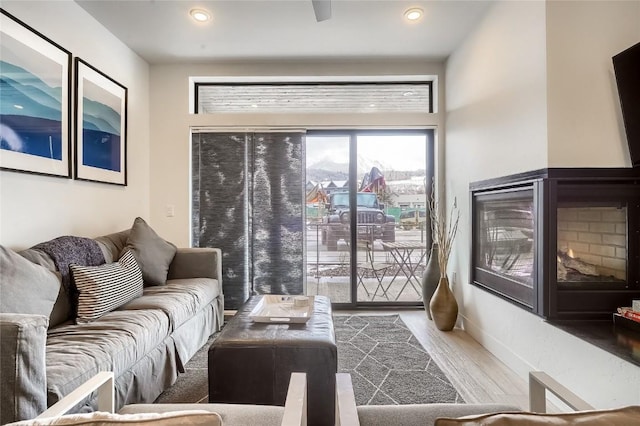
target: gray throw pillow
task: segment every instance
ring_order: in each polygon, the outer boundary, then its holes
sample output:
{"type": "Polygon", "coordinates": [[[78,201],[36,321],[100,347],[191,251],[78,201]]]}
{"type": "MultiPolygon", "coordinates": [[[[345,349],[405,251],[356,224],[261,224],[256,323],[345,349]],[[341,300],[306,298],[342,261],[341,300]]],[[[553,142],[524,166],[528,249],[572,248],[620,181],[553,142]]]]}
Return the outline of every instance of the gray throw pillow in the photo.
{"type": "Polygon", "coordinates": [[[28,260],[11,250],[0,245],[0,269],[1,273],[0,284],[0,313],[36,314],[49,317],[61,287],[61,282],[59,276],[47,269],[28,260]]]}
{"type": "Polygon", "coordinates": [[[123,251],[131,250],[141,270],[145,285],[164,285],[166,282],[169,266],[173,259],[177,250],[176,246],[159,237],[155,231],[141,218],[137,217],[134,222],[125,247],[123,251]]]}

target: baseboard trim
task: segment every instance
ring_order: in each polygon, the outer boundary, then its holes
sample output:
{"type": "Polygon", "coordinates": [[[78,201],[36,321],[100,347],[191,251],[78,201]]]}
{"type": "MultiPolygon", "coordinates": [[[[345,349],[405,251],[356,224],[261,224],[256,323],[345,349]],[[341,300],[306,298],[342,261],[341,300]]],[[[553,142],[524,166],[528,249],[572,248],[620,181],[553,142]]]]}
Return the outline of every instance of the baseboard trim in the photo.
{"type": "Polygon", "coordinates": [[[491,334],[479,327],[466,316],[460,314],[462,321],[463,329],[488,351],[515,372],[520,377],[526,381],[530,371],[535,370],[536,368],[514,352],[491,334]]]}

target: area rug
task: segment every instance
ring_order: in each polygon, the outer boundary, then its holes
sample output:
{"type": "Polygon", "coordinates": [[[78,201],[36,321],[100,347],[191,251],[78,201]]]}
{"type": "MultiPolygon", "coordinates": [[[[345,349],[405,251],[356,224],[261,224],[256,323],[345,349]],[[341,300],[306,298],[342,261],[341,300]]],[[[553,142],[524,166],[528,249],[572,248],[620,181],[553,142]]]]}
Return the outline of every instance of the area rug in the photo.
{"type": "MultiPolygon", "coordinates": [[[[461,397],[446,377],[402,321],[399,315],[338,315],[333,317],[338,349],[338,371],[351,373],[357,405],[435,403],[465,403],[461,397]]],[[[194,356],[185,366],[185,373],[181,373],[175,384],[158,397],[155,403],[208,403],[208,380],[207,371],[208,349],[215,338],[215,334],[194,356]]]]}
{"type": "Polygon", "coordinates": [[[354,315],[348,316],[334,315],[334,325],[338,349],[338,371],[351,374],[357,405],[409,404],[430,403],[465,403],[462,398],[442,371],[432,359],[401,319],[399,315],[354,315]]]}

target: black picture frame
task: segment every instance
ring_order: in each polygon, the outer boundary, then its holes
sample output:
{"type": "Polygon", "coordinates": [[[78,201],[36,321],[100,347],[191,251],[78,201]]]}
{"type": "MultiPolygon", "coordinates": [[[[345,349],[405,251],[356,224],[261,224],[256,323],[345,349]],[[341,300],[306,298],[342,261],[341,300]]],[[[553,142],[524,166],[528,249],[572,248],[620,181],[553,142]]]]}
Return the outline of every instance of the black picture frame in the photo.
{"type": "Polygon", "coordinates": [[[75,57],[75,130],[74,134],[75,144],[75,179],[96,182],[127,186],[127,123],[128,89],[115,80],[80,58],[75,57]]]}
{"type": "Polygon", "coordinates": [[[0,79],[2,83],[0,94],[0,169],[10,171],[67,178],[71,178],[71,86],[72,56],[70,52],[30,26],[4,10],[0,8],[0,79]]]}

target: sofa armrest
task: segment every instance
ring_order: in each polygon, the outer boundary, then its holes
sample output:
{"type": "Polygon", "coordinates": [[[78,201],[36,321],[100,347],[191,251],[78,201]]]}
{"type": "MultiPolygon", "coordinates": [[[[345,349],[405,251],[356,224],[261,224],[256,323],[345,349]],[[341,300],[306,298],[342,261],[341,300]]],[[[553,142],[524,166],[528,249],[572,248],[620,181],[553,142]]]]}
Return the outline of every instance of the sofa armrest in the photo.
{"type": "Polygon", "coordinates": [[[307,389],[306,374],[294,372],[291,376],[285,403],[285,408],[282,421],[281,426],[306,426],[307,422],[307,389]]]}
{"type": "Polygon", "coordinates": [[[336,417],[335,426],[360,426],[357,410],[355,396],[352,384],[352,380],[349,373],[336,373],[336,417]]]}
{"type": "Polygon", "coordinates": [[[103,412],[114,413],[114,376],[112,372],[100,372],[61,399],[36,418],[40,419],[47,418],[53,418],[62,416],[97,390],[97,410],[103,412]]]}
{"type": "Polygon", "coordinates": [[[221,287],[222,285],[222,253],[220,249],[216,248],[178,248],[174,258],[169,267],[168,275],[168,279],[206,278],[217,279],[221,287]]]}
{"type": "Polygon", "coordinates": [[[0,379],[2,384],[0,388],[0,423],[3,424],[36,417],[47,408],[46,371],[46,345],[48,322],[48,317],[38,315],[0,313],[0,379]]]}
{"type": "Polygon", "coordinates": [[[547,390],[553,394],[566,404],[572,409],[578,411],[594,410],[594,408],[576,395],[567,388],[545,373],[540,371],[531,371],[529,374],[529,395],[530,411],[540,413],[546,413],[546,392],[547,390]]]}

